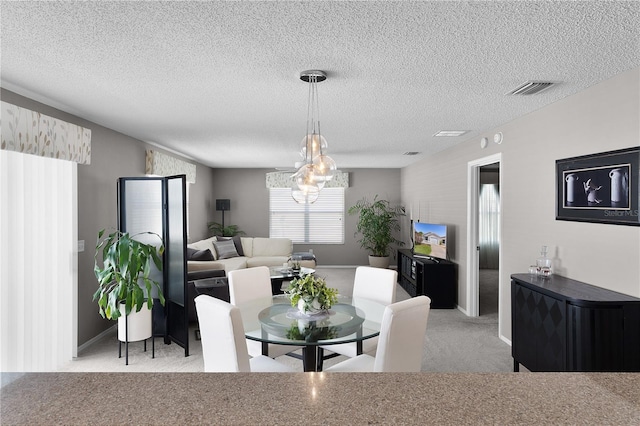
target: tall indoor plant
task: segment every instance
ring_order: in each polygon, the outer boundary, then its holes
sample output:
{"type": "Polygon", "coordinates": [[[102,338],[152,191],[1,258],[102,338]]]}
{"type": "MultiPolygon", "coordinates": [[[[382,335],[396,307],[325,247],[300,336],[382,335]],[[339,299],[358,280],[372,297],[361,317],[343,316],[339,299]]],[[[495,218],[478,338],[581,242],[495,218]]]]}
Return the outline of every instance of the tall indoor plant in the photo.
{"type": "Polygon", "coordinates": [[[352,215],[358,214],[358,220],[355,235],[361,234],[361,238],[358,241],[362,248],[366,249],[369,253],[369,261],[371,266],[384,267],[388,267],[389,263],[390,247],[392,244],[403,245],[403,242],[394,237],[395,233],[400,231],[400,225],[399,218],[405,215],[404,207],[400,206],[392,206],[389,201],[381,199],[376,195],[372,202],[365,198],[361,199],[353,206],[349,208],[348,213],[352,215]]]}
{"type": "MultiPolygon", "coordinates": [[[[153,304],[152,292],[155,287],[161,304],[164,305],[165,301],[160,283],[150,278],[152,263],[161,271],[162,261],[161,257],[164,250],[161,237],[154,233],[148,232],[132,235],[117,230],[107,235],[104,229],[99,231],[94,260],[94,272],[98,282],[98,288],[93,297],[93,301],[97,300],[101,317],[108,319],[123,319],[122,315],[129,317],[133,312],[138,313],[146,305],[143,315],[148,315],[148,319],[143,320],[151,324],[151,311],[153,304]],[[155,235],[160,241],[159,247],[137,241],[134,237],[142,234],[155,235]]],[[[130,334],[128,341],[142,340],[144,338],[136,338],[130,334]]],[[[129,329],[135,329],[135,325],[129,320],[129,329]]]]}
{"type": "Polygon", "coordinates": [[[215,222],[208,222],[208,228],[212,235],[217,236],[227,237],[240,236],[245,235],[245,232],[240,230],[238,225],[229,225],[225,226],[222,224],[215,222]]]}

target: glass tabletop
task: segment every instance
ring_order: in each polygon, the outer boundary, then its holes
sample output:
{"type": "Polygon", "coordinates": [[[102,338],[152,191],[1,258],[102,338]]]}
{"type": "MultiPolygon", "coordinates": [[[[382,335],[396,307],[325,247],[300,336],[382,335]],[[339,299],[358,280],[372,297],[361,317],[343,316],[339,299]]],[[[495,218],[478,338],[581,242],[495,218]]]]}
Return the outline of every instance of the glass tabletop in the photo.
{"type": "Polygon", "coordinates": [[[246,337],[252,340],[270,343],[301,346],[309,346],[328,345],[355,342],[379,335],[381,321],[385,306],[379,303],[364,299],[339,296],[338,303],[334,305],[325,313],[314,315],[304,315],[291,305],[287,295],[276,295],[269,299],[257,300],[241,308],[246,337]]]}
{"type": "Polygon", "coordinates": [[[295,271],[289,267],[275,266],[277,267],[270,267],[270,275],[271,279],[294,278],[298,277],[302,275],[306,275],[315,273],[315,269],[303,267],[301,267],[299,271],[295,271]]]}

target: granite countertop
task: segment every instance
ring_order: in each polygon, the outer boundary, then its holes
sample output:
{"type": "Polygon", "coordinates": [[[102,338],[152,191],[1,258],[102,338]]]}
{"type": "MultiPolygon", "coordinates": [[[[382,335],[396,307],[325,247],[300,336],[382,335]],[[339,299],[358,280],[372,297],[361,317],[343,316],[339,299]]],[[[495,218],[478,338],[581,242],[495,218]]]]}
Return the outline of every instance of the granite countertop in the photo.
{"type": "Polygon", "coordinates": [[[275,373],[28,373],[1,389],[0,424],[11,424],[173,424],[403,424],[640,424],[640,374],[632,373],[314,373],[279,374],[275,373]]]}

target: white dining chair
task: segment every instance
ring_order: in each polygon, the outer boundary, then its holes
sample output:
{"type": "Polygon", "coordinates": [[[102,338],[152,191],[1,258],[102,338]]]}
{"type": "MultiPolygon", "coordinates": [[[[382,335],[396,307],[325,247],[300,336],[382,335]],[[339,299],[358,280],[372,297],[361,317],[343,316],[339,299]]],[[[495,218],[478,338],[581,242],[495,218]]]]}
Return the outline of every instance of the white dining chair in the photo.
{"type": "Polygon", "coordinates": [[[241,314],[238,308],[222,300],[206,295],[200,295],[195,298],[196,309],[200,330],[205,372],[295,372],[291,368],[271,358],[261,355],[250,359],[247,351],[241,314]]]}
{"type": "MultiPolygon", "coordinates": [[[[230,303],[235,306],[241,308],[244,324],[254,329],[260,329],[260,324],[258,320],[258,315],[261,310],[272,305],[273,298],[269,268],[265,266],[261,266],[231,271],[228,274],[228,283],[229,287],[230,303]]],[[[272,344],[268,344],[268,356],[275,358],[282,355],[288,354],[302,348],[299,346],[272,344]]],[[[246,339],[249,356],[256,357],[262,355],[262,342],[246,339]]]]}
{"type": "MultiPolygon", "coordinates": [[[[370,300],[385,305],[385,306],[395,302],[397,275],[395,270],[370,267],[366,266],[361,266],[356,268],[353,291],[354,306],[358,306],[358,299],[363,300],[370,300]]],[[[353,342],[341,344],[321,346],[321,350],[319,356],[322,356],[322,360],[329,359],[341,355],[353,358],[357,356],[357,343],[353,342]],[[325,350],[333,352],[332,354],[324,355],[325,350]]],[[[375,337],[362,341],[362,353],[366,353],[373,354],[376,350],[379,338],[375,337]]],[[[323,361],[319,361],[320,367],[323,361]]]]}
{"type": "Polygon", "coordinates": [[[419,372],[421,368],[427,324],[431,300],[426,296],[419,296],[414,298],[394,303],[386,307],[383,316],[377,352],[375,357],[363,354],[339,363],[324,370],[328,372],[419,372]]]}

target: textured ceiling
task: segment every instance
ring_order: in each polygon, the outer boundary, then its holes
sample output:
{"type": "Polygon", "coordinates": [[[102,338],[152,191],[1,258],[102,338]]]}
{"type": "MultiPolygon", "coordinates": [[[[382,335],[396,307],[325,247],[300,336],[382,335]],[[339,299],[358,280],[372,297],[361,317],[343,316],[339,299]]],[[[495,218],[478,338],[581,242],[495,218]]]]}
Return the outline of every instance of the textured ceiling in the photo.
{"type": "Polygon", "coordinates": [[[134,137],[164,147],[213,167],[291,167],[299,158],[296,151],[305,133],[308,85],[297,78],[301,70],[324,69],[330,78],[318,86],[323,131],[329,143],[329,152],[340,168],[402,167],[422,157],[401,155],[405,152],[434,153],[471,138],[481,138],[490,129],[640,65],[640,2],[629,2],[223,2],[1,2],[1,85],[8,89],[134,137]],[[549,80],[559,84],[537,95],[516,97],[503,95],[526,80],[549,80]],[[463,137],[433,138],[437,130],[470,130],[463,137]]]}

